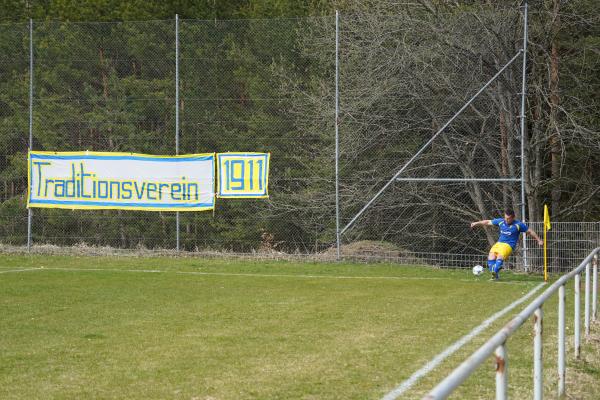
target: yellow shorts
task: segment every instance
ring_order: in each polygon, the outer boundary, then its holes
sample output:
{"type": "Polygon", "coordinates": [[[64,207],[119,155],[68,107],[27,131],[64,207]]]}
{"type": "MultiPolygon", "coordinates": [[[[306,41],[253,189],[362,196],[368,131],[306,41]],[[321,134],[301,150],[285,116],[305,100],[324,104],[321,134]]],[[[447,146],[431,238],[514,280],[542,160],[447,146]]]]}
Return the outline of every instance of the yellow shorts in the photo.
{"type": "Polygon", "coordinates": [[[505,243],[498,242],[494,244],[490,250],[490,253],[495,253],[500,256],[503,258],[501,259],[507,260],[508,258],[512,253],[512,248],[509,244],[505,243]]]}

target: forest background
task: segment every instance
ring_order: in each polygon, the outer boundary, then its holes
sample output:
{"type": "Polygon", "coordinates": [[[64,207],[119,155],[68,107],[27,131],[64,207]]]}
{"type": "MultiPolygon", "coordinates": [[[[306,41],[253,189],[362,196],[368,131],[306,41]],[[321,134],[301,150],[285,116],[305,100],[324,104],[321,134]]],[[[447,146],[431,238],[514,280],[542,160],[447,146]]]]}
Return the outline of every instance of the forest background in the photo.
{"type": "MultiPolygon", "coordinates": [[[[174,15],[178,14],[181,22],[181,153],[223,151],[270,151],[273,155],[270,202],[221,202],[215,213],[182,216],[182,240],[184,248],[216,248],[246,251],[267,247],[290,251],[318,251],[335,243],[334,130],[334,13],[340,10],[342,27],[341,199],[343,223],[349,220],[438,125],[521,47],[519,2],[415,0],[411,5],[386,0],[306,1],[282,0],[130,1],[27,1],[1,0],[0,11],[0,241],[22,245],[26,239],[26,155],[28,143],[29,19],[34,20],[34,150],[74,150],[129,151],[163,154],[174,154],[174,15]],[[447,42],[446,47],[406,45],[407,51],[387,57],[402,41],[391,33],[403,30],[418,35],[421,43],[447,42]],[[389,138],[418,123],[428,125],[411,140],[389,138]],[[474,65],[480,66],[480,79],[451,79],[469,75],[474,65]],[[389,100],[401,88],[411,101],[389,100]],[[483,38],[509,32],[492,46],[483,38]],[[417,63],[417,55],[433,66],[430,72],[417,63]],[[468,25],[458,15],[476,16],[468,25]],[[438,97],[422,95],[429,87],[438,97]],[[397,78],[413,68],[410,78],[397,78]],[[418,78],[423,87],[412,84],[418,78]]],[[[596,0],[539,0],[530,2],[526,116],[525,169],[528,220],[540,220],[543,203],[550,204],[553,221],[598,221],[600,217],[600,22],[596,0]]],[[[466,251],[464,240],[448,232],[461,221],[488,217],[507,205],[520,211],[519,186],[462,185],[460,193],[431,185],[424,193],[408,190],[383,198],[349,239],[381,239],[420,252],[416,241],[404,243],[405,221],[419,214],[420,220],[413,232],[436,231],[423,235],[427,251],[466,251]]],[[[168,213],[74,212],[57,210],[35,211],[35,241],[68,244],[86,242],[123,247],[174,247],[174,215],[168,213]]],[[[486,105],[472,113],[491,120],[498,147],[488,155],[490,175],[519,176],[519,63],[515,63],[511,82],[495,87],[486,105]]],[[[454,160],[464,158],[461,147],[447,147],[429,155],[436,158],[450,154],[454,160]]],[[[483,131],[480,123],[468,123],[455,139],[483,131]]],[[[455,172],[467,177],[476,169],[462,167],[455,172]]]]}

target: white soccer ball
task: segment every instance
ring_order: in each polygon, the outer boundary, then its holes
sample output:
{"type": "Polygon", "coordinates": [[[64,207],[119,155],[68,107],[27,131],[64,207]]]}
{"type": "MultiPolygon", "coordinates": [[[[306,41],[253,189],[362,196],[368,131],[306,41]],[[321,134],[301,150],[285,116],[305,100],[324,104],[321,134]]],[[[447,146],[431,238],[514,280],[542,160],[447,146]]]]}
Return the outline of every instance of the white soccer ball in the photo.
{"type": "Polygon", "coordinates": [[[475,265],[472,270],[473,274],[477,276],[482,274],[484,270],[482,265],[475,265]]]}

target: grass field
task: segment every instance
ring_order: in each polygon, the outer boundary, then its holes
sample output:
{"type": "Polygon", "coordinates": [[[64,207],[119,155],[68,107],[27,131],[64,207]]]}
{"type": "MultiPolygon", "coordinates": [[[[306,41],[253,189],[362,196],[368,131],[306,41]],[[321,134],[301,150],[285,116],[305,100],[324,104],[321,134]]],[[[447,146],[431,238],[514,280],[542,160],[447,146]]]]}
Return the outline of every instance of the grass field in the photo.
{"type": "MultiPolygon", "coordinates": [[[[540,283],[540,278],[506,273],[502,282],[488,282],[488,276],[475,277],[469,272],[394,265],[326,264],[164,258],[45,256],[0,255],[0,398],[5,399],[300,399],[378,399],[463,335],[540,283]]],[[[531,329],[524,326],[509,344],[510,391],[516,399],[531,392],[531,329]]],[[[420,381],[404,398],[419,398],[523,306],[504,317],[420,381]]],[[[492,361],[459,388],[456,398],[491,398],[494,394],[492,361]]],[[[593,360],[571,364],[570,376],[600,386],[600,365],[593,360]]],[[[545,368],[549,394],[554,393],[552,357],[550,353],[545,368]]],[[[545,333],[545,350],[555,350],[555,327],[545,333]]],[[[555,302],[548,306],[546,327],[555,325],[555,302]]],[[[580,398],[600,398],[595,390],[580,398]]]]}

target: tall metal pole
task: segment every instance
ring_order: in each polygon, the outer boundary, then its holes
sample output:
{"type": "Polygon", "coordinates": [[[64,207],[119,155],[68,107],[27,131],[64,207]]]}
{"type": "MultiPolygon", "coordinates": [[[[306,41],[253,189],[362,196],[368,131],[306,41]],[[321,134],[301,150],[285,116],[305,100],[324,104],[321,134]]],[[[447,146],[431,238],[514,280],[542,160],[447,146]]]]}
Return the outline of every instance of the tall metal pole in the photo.
{"type": "Polygon", "coordinates": [[[597,303],[598,281],[598,255],[595,254],[593,264],[593,272],[592,295],[592,320],[595,321],[597,320],[597,303]]]}
{"type": "Polygon", "coordinates": [[[340,260],[340,227],[339,204],[339,11],[336,9],[335,20],[335,191],[336,213],[336,238],[337,260],[340,260]]]}
{"type": "MultiPolygon", "coordinates": [[[[175,107],[175,150],[177,156],[179,153],[179,22],[178,13],[175,16],[175,107]]],[[[176,213],[176,250],[179,251],[180,249],[180,225],[179,210],[176,213]]]]}
{"type": "Polygon", "coordinates": [[[520,182],[522,178],[450,178],[442,177],[438,178],[416,177],[412,177],[400,178],[396,178],[397,182],[407,181],[412,182],[520,182]]]}
{"type": "MultiPolygon", "coordinates": [[[[522,50],[523,57],[522,60],[522,77],[521,100],[520,122],[521,144],[521,161],[520,165],[521,171],[521,217],[524,223],[526,220],[526,210],[525,187],[525,127],[526,119],[525,112],[526,90],[526,78],[527,56],[528,21],[528,4],[526,0],[524,2],[524,30],[522,50]]],[[[529,269],[527,254],[527,248],[526,235],[523,235],[523,260],[525,272],[529,269]]]]}
{"type": "Polygon", "coordinates": [[[590,314],[591,292],[591,278],[590,274],[591,270],[591,263],[587,263],[585,269],[585,284],[584,307],[584,326],[585,336],[589,338],[590,330],[590,314]]]}
{"type": "Polygon", "coordinates": [[[574,276],[574,328],[574,345],[575,357],[578,359],[580,356],[580,275],[579,273],[574,276]]]}
{"type": "Polygon", "coordinates": [[[565,286],[561,285],[559,288],[558,298],[559,296],[558,313],[558,395],[560,399],[565,393],[565,380],[566,376],[565,349],[565,286]]]}
{"type": "MultiPolygon", "coordinates": [[[[33,122],[33,53],[33,22],[31,18],[29,21],[29,50],[30,54],[29,73],[29,79],[30,83],[29,88],[29,151],[33,150],[32,149],[33,141],[33,128],[32,130],[33,122]]],[[[32,209],[28,207],[28,217],[27,240],[27,250],[29,253],[31,249],[32,239],[32,209]]]]}
{"type": "Polygon", "coordinates": [[[543,379],[542,352],[543,316],[543,311],[541,305],[534,313],[534,384],[534,400],[542,400],[543,396],[543,379]]]}

